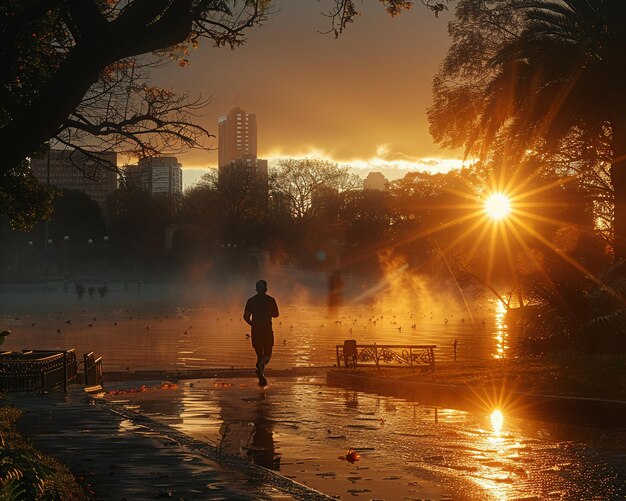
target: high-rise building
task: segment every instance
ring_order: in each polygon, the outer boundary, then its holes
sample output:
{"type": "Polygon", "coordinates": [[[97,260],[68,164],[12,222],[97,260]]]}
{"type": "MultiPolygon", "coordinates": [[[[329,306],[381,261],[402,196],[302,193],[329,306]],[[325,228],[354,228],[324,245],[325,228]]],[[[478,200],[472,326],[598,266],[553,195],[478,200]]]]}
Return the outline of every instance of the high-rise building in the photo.
{"type": "Polygon", "coordinates": [[[256,118],[254,114],[247,114],[240,108],[234,108],[227,115],[220,117],[218,126],[219,142],[219,156],[218,181],[221,187],[239,200],[246,200],[250,203],[265,205],[268,199],[268,164],[267,160],[257,158],[257,131],[256,118]]]}
{"type": "Polygon", "coordinates": [[[127,182],[152,194],[158,194],[177,195],[182,194],[182,164],[179,163],[176,157],[149,157],[140,159],[137,165],[128,166],[125,170],[125,174],[127,182]]]}
{"type": "Polygon", "coordinates": [[[380,172],[370,172],[364,180],[363,183],[363,189],[370,189],[384,191],[388,189],[388,185],[389,183],[385,176],[380,172]]]}
{"type": "Polygon", "coordinates": [[[218,123],[218,165],[220,169],[245,156],[249,156],[253,158],[257,158],[257,127],[255,114],[247,114],[243,109],[236,107],[226,115],[219,118],[218,123]]]}
{"type": "Polygon", "coordinates": [[[80,190],[103,206],[109,194],[117,188],[117,154],[113,152],[91,152],[87,154],[74,150],[62,150],[52,149],[41,156],[31,158],[31,168],[34,175],[42,184],[61,189],[80,190]]]}

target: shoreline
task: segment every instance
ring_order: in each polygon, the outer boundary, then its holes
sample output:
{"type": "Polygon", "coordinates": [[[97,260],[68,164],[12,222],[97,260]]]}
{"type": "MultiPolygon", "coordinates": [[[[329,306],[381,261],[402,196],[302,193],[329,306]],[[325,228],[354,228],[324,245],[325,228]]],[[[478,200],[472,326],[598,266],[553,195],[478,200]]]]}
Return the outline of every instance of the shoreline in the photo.
{"type": "Polygon", "coordinates": [[[327,384],[345,388],[415,401],[421,404],[438,406],[479,413],[490,413],[497,409],[507,414],[544,421],[553,421],[571,424],[611,427],[622,425],[626,420],[626,401],[587,397],[542,394],[511,391],[503,392],[500,387],[486,387],[413,381],[400,381],[396,379],[376,377],[361,373],[357,370],[332,370],[327,373],[327,384]]]}
{"type": "MultiPolygon", "coordinates": [[[[578,395],[569,393],[571,383],[566,376],[556,381],[551,380],[547,366],[554,368],[551,361],[536,361],[532,364],[526,364],[520,372],[520,364],[484,362],[471,362],[440,363],[435,373],[418,373],[407,368],[365,367],[354,369],[337,368],[333,366],[297,367],[286,369],[267,369],[267,378],[300,377],[323,377],[326,384],[365,392],[397,397],[425,404],[488,414],[497,408],[505,412],[535,419],[605,427],[619,426],[626,421],[626,399],[622,398],[618,387],[613,393],[595,394],[590,391],[590,387],[579,387],[578,395]],[[543,380],[535,380],[533,385],[526,385],[525,378],[537,376],[536,365],[546,364],[546,374],[553,384],[545,385],[543,380]]],[[[252,368],[214,368],[179,371],[156,370],[105,373],[105,383],[119,384],[143,381],[236,378],[251,377],[252,368]]],[[[590,376],[579,367],[573,371],[583,380],[590,376]]]]}
{"type": "MultiPolygon", "coordinates": [[[[122,382],[164,380],[168,381],[194,379],[235,378],[245,378],[254,377],[254,367],[244,368],[233,368],[222,367],[216,368],[177,370],[148,370],[126,371],[117,371],[105,372],[104,377],[104,382],[122,382]]],[[[329,365],[327,366],[297,367],[285,369],[274,369],[270,368],[266,369],[266,375],[271,378],[277,377],[310,376],[325,376],[326,372],[334,367],[329,365]]]]}
{"type": "Polygon", "coordinates": [[[261,466],[223,450],[220,445],[195,439],[166,423],[161,423],[146,415],[125,407],[121,404],[86,395],[77,387],[66,394],[53,394],[42,398],[22,394],[10,403],[22,413],[17,428],[36,448],[69,468],[87,495],[76,499],[91,499],[92,495],[99,499],[150,499],[166,497],[178,497],[186,499],[197,497],[250,500],[257,499],[273,499],[275,495],[285,499],[329,500],[333,498],[280,473],[261,466]],[[73,441],[73,447],[67,447],[68,436],[73,441]],[[148,466],[144,458],[150,456],[151,460],[148,466]]]}

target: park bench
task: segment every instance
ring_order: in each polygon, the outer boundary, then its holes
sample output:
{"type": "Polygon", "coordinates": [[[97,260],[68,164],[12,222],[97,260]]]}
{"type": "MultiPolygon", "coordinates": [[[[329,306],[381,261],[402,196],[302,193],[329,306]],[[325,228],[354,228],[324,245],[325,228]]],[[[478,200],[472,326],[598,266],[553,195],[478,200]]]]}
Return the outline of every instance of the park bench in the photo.
{"type": "Polygon", "coordinates": [[[343,367],[372,366],[407,367],[420,369],[424,371],[435,371],[435,359],[434,350],[437,345],[411,345],[363,344],[359,344],[354,340],[345,340],[343,345],[336,345],[337,367],[343,367]]]}
{"type": "Polygon", "coordinates": [[[68,385],[77,381],[77,363],[75,350],[24,350],[20,352],[0,352],[0,391],[39,391],[43,393],[56,389],[67,391],[68,385]]]}

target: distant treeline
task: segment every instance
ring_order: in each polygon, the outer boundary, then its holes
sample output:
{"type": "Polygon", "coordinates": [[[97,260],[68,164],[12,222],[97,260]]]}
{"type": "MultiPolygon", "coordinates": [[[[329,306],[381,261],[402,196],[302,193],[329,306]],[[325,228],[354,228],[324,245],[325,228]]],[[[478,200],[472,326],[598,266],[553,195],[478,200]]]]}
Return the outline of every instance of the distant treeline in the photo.
{"type": "Polygon", "coordinates": [[[239,169],[207,174],[181,197],[155,196],[134,188],[120,188],[109,197],[105,211],[80,191],[59,191],[48,227],[49,248],[44,245],[45,222],[27,234],[10,230],[5,223],[2,228],[2,270],[41,269],[44,265],[59,272],[80,266],[101,269],[150,270],[161,273],[203,264],[230,263],[231,268],[250,263],[253,254],[264,255],[269,261],[317,270],[331,270],[337,268],[354,273],[379,274],[382,261],[393,256],[409,266],[423,271],[448,273],[450,267],[487,279],[507,280],[519,274],[531,273],[536,265],[566,252],[571,258],[597,268],[607,260],[602,240],[594,228],[594,204],[575,182],[559,183],[557,178],[539,174],[525,181],[523,193],[510,219],[496,224],[484,214],[483,204],[491,189],[489,169],[481,164],[443,174],[411,172],[390,184],[387,190],[363,190],[361,180],[344,167],[322,160],[284,160],[267,175],[239,169]]]}

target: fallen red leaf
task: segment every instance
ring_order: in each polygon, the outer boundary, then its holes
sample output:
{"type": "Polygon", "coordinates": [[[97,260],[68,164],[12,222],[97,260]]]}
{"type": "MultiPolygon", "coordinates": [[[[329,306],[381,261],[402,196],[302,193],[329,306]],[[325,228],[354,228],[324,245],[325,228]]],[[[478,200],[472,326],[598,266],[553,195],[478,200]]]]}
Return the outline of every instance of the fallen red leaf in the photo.
{"type": "Polygon", "coordinates": [[[344,460],[350,463],[353,463],[360,460],[360,454],[354,450],[353,449],[349,449],[346,453],[346,455],[344,456],[340,456],[339,459],[344,460]]]}

